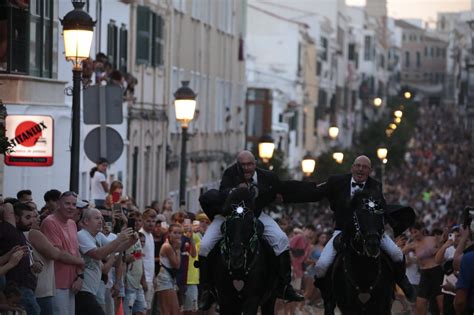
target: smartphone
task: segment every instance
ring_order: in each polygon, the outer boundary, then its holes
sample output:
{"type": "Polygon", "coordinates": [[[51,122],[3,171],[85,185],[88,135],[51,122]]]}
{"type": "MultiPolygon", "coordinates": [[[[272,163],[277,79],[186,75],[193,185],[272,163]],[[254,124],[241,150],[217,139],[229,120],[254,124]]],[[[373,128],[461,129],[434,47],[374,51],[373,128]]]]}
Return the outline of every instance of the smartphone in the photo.
{"type": "Polygon", "coordinates": [[[188,218],[184,219],[184,222],[183,223],[187,225],[190,225],[191,224],[191,220],[188,218]]]}
{"type": "Polygon", "coordinates": [[[165,229],[168,229],[168,225],[167,222],[161,222],[161,227],[165,229]]]}
{"type": "Polygon", "coordinates": [[[112,202],[115,203],[119,202],[121,197],[121,193],[119,192],[113,192],[112,195],[112,202]]]}
{"type": "Polygon", "coordinates": [[[131,217],[129,219],[128,217],[127,227],[129,228],[133,228],[131,229],[135,230],[135,218],[131,217]]]}
{"type": "Polygon", "coordinates": [[[448,239],[454,241],[455,239],[455,235],[452,233],[451,232],[448,236],[448,239]]]}
{"type": "Polygon", "coordinates": [[[122,212],[122,208],[120,203],[114,203],[112,209],[114,213],[120,212],[120,213],[122,212]]]}

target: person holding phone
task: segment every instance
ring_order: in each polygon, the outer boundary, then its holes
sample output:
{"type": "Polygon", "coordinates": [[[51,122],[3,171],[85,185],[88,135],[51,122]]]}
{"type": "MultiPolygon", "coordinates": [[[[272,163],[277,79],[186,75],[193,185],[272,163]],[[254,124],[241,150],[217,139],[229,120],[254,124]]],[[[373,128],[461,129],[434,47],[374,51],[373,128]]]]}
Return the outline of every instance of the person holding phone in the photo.
{"type": "Polygon", "coordinates": [[[112,216],[116,215],[118,211],[122,211],[121,200],[122,200],[123,184],[119,181],[112,181],[107,195],[105,199],[104,209],[100,209],[106,223],[112,221],[112,216]]]}
{"type": "Polygon", "coordinates": [[[105,198],[109,189],[109,186],[107,180],[107,176],[106,172],[109,165],[108,160],[104,158],[100,158],[97,162],[96,166],[91,169],[90,174],[91,179],[90,188],[91,197],[90,199],[94,201],[96,208],[103,208],[105,204],[105,198]]]}

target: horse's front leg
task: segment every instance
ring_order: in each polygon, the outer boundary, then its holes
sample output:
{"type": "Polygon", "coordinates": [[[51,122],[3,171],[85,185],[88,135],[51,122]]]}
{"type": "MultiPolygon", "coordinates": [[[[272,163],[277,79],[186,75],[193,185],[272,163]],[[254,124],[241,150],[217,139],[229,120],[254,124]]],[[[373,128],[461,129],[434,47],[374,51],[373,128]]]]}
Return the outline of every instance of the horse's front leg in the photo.
{"type": "Polygon", "coordinates": [[[243,301],[243,307],[242,311],[243,315],[256,315],[258,310],[259,302],[259,297],[255,296],[252,296],[243,301]]]}

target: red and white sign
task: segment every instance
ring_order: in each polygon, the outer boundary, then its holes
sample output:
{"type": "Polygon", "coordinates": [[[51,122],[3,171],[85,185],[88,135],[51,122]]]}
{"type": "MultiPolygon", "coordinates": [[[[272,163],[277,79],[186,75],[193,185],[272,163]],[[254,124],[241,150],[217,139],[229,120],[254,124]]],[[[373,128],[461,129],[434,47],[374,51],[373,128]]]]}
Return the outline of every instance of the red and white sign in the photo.
{"type": "Polygon", "coordinates": [[[15,115],[6,115],[5,126],[6,130],[5,134],[12,146],[12,152],[5,155],[5,164],[11,166],[51,166],[53,163],[53,118],[49,116],[15,115]]]}

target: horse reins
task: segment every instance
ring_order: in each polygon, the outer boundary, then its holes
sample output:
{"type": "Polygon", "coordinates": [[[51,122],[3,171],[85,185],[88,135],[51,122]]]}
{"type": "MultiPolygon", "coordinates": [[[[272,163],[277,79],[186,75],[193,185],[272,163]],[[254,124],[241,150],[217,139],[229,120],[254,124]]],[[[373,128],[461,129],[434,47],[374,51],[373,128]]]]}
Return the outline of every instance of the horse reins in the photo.
{"type": "Polygon", "coordinates": [[[360,287],[352,277],[349,271],[349,269],[345,255],[343,255],[343,265],[344,273],[345,273],[350,284],[351,285],[357,290],[357,293],[368,293],[371,297],[371,294],[373,290],[377,285],[380,279],[381,271],[381,259],[378,259],[378,264],[377,273],[375,278],[371,285],[369,285],[369,289],[368,292],[361,292],[361,288],[360,287]]]}

